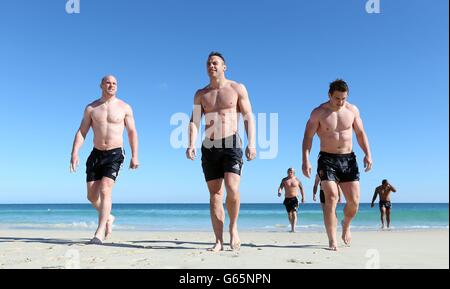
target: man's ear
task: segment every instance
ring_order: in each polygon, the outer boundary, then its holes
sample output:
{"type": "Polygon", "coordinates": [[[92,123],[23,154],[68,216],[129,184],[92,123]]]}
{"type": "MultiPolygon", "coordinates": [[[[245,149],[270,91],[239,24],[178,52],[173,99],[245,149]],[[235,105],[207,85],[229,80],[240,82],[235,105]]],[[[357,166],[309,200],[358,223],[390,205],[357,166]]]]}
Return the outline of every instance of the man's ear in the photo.
{"type": "Polygon", "coordinates": [[[224,66],[224,71],[228,70],[227,69],[227,66],[225,64],[224,66]]]}

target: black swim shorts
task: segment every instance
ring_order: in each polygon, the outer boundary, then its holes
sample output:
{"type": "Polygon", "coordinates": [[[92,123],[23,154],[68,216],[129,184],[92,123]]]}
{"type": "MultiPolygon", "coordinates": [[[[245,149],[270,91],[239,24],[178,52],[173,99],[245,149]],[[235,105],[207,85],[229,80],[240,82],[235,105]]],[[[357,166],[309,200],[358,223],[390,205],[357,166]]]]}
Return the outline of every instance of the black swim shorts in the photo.
{"type": "Polygon", "coordinates": [[[94,148],[88,158],[86,162],[86,181],[89,182],[100,180],[104,177],[112,178],[115,181],[119,173],[120,168],[121,168],[125,158],[125,154],[123,148],[118,148],[104,151],[94,148]]]}
{"type": "Polygon", "coordinates": [[[285,206],[288,213],[292,211],[297,211],[299,204],[297,196],[292,198],[285,198],[285,199],[283,203],[285,206]]]}
{"type": "Polygon", "coordinates": [[[359,171],[357,163],[355,154],[353,152],[348,154],[332,154],[323,152],[319,152],[318,167],[317,172],[322,182],[323,181],[332,181],[341,183],[348,182],[359,181],[359,171]]]}
{"type": "Polygon", "coordinates": [[[325,204],[325,197],[324,192],[321,188],[320,191],[320,202],[323,204],[325,204]]]}
{"type": "Polygon", "coordinates": [[[383,207],[387,209],[391,209],[391,207],[392,205],[390,201],[380,201],[379,204],[380,209],[384,208],[383,207]]]}
{"type": "Polygon", "coordinates": [[[241,172],[243,164],[242,155],[243,157],[242,142],[239,136],[235,134],[226,138],[213,140],[207,138],[203,142],[201,150],[202,154],[202,166],[206,182],[207,181],[224,178],[224,174],[227,172],[241,175],[241,172]]]}

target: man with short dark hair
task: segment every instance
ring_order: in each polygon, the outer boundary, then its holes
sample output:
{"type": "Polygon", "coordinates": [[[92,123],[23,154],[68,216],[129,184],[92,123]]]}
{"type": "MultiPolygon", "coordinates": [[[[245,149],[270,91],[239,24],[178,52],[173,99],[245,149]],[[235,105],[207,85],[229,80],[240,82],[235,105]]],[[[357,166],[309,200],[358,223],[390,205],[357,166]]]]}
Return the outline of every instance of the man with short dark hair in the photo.
{"type": "Polygon", "coordinates": [[[187,159],[194,160],[196,156],[195,143],[198,133],[202,116],[205,115],[206,127],[205,132],[206,136],[202,144],[202,167],[210,195],[210,203],[211,219],[216,240],[214,246],[209,250],[216,252],[224,250],[223,235],[223,229],[225,217],[223,205],[224,185],[227,192],[226,204],[230,220],[229,230],[230,234],[230,246],[232,250],[239,250],[241,244],[238,233],[237,223],[240,206],[240,199],[239,186],[243,162],[242,141],[238,133],[239,114],[242,114],[248,138],[248,144],[245,154],[249,162],[256,157],[255,127],[250,100],[245,85],[226,79],[225,74],[227,67],[223,55],[217,52],[212,52],[208,57],[206,66],[210,81],[209,85],[197,91],[194,98],[194,109],[189,127],[189,146],[186,151],[187,159]]]}
{"type": "Polygon", "coordinates": [[[338,186],[340,186],[346,199],[346,205],[344,209],[344,219],[342,223],[342,239],[348,246],[351,241],[350,223],[358,211],[360,195],[359,172],[355,154],[353,153],[352,132],[355,131],[357,140],[365,154],[364,161],[366,172],[372,168],[372,162],[368,139],[363,127],[363,123],[358,108],[347,102],[349,88],[345,81],[338,79],[330,84],[328,95],[330,100],[313,110],[306,126],[302,148],[303,161],[302,166],[303,173],[306,177],[311,178],[312,168],[309,158],[313,139],[316,132],[320,140],[320,149],[317,172],[321,181],[321,185],[325,195],[325,209],[324,220],[329,241],[329,249],[337,251],[337,230],[336,209],[338,198],[338,186]]]}

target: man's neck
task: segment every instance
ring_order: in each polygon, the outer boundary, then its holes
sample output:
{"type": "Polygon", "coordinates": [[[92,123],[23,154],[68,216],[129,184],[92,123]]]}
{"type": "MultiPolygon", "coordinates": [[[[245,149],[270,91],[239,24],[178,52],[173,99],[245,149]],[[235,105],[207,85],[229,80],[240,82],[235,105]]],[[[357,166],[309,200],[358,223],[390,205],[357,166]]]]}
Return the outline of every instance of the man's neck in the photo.
{"type": "Polygon", "coordinates": [[[345,105],[341,107],[340,106],[336,106],[331,103],[331,101],[328,101],[328,105],[329,109],[333,111],[333,112],[337,112],[341,110],[345,107],[345,105]]]}
{"type": "Polygon", "coordinates": [[[116,95],[111,95],[103,93],[102,92],[102,96],[100,100],[103,103],[107,103],[111,102],[116,99],[116,95]]]}
{"type": "Polygon", "coordinates": [[[219,89],[223,87],[224,87],[228,80],[224,77],[221,77],[217,78],[210,78],[210,82],[209,87],[215,89],[219,89]]]}

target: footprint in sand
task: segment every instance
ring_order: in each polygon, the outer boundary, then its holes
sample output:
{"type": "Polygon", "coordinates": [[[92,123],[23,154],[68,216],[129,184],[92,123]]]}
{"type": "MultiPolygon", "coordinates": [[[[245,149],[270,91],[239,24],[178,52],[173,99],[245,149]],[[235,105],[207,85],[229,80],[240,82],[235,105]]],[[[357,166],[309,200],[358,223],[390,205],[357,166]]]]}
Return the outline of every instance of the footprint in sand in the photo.
{"type": "Polygon", "coordinates": [[[92,263],[101,262],[105,262],[105,259],[104,259],[100,257],[93,257],[90,262],[92,263]]]}
{"type": "Polygon", "coordinates": [[[314,264],[310,261],[303,261],[296,259],[290,259],[286,262],[290,263],[301,264],[305,265],[309,265],[314,264]]]}
{"type": "Polygon", "coordinates": [[[137,259],[133,261],[136,263],[142,263],[147,262],[147,266],[149,264],[150,260],[149,258],[144,258],[140,259],[137,259]]]}
{"type": "Polygon", "coordinates": [[[65,269],[65,267],[63,266],[50,266],[46,267],[41,267],[41,269],[65,269]]]}

